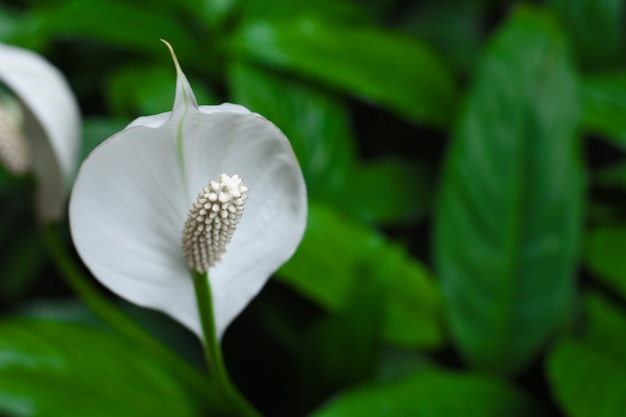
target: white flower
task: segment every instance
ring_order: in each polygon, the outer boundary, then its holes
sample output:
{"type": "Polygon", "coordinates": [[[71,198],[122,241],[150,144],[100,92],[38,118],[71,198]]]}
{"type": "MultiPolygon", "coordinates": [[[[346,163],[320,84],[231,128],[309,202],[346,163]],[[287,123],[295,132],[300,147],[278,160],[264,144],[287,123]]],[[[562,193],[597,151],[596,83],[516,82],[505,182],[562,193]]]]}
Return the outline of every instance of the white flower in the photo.
{"type": "Polygon", "coordinates": [[[223,254],[218,253],[208,271],[211,287],[217,332],[219,336],[259,291],[272,273],[293,254],[303,235],[307,212],[306,189],[300,168],[288,140],[280,130],[269,121],[241,106],[226,103],[218,106],[198,106],[192,91],[172,52],[177,73],[176,95],[173,111],[135,120],[127,128],[103,142],[85,161],[79,171],[70,200],[70,226],[75,245],[84,262],[99,281],[123,298],[140,305],[163,311],[182,323],[198,335],[202,335],[193,284],[181,241],[189,213],[201,192],[222,174],[240,177],[246,185],[247,199],[245,210],[223,254]]]}
{"type": "MultiPolygon", "coordinates": [[[[17,172],[27,169],[33,169],[37,182],[36,206],[39,217],[44,221],[53,221],[63,217],[65,210],[65,201],[75,168],[80,136],[80,115],[76,100],[63,75],[54,67],[40,56],[30,51],[17,47],[0,44],[0,83],[4,84],[12,91],[22,104],[23,125],[23,135],[17,135],[13,125],[8,130],[9,140],[24,137],[28,143],[26,154],[30,161],[19,161],[17,172]]],[[[6,111],[3,111],[3,126],[7,126],[6,111]]],[[[0,130],[0,142],[4,133],[0,130]]],[[[24,155],[23,148],[18,155],[24,155]]]]}

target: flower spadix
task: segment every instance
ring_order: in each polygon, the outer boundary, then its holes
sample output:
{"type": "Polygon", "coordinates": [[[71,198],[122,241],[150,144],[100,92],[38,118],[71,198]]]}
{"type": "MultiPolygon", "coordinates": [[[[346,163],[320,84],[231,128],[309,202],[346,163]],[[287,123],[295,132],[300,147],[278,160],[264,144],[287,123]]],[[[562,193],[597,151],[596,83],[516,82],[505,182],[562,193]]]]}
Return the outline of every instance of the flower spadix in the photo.
{"type": "Polygon", "coordinates": [[[242,179],[236,174],[231,177],[222,173],[216,181],[212,181],[198,194],[198,198],[190,211],[184,228],[182,241],[184,253],[190,269],[203,273],[208,271],[210,266],[214,266],[221,260],[221,256],[226,250],[226,245],[230,242],[236,226],[243,213],[243,207],[246,200],[248,188],[242,184],[242,179]]]}
{"type": "Polygon", "coordinates": [[[267,120],[239,105],[198,106],[187,80],[171,50],[177,73],[176,94],[173,111],[135,120],[125,129],[105,141],[91,153],[79,170],[70,201],[70,223],[73,240],[82,259],[98,280],[120,296],[134,303],[166,312],[201,337],[202,331],[190,269],[200,273],[208,270],[217,332],[220,336],[228,325],[260,290],[271,274],[293,254],[303,235],[307,212],[306,191],[302,173],[289,142],[282,132],[267,120]]]}
{"type": "Polygon", "coordinates": [[[10,171],[19,175],[29,172],[33,172],[37,182],[36,206],[39,217],[44,221],[52,221],[61,218],[65,211],[65,200],[75,168],[79,143],[80,127],[80,115],[76,100],[62,74],[53,66],[37,54],[21,48],[0,44],[0,84],[4,84],[16,99],[19,106],[16,110],[8,100],[0,100],[0,145],[2,164],[10,171]]]}

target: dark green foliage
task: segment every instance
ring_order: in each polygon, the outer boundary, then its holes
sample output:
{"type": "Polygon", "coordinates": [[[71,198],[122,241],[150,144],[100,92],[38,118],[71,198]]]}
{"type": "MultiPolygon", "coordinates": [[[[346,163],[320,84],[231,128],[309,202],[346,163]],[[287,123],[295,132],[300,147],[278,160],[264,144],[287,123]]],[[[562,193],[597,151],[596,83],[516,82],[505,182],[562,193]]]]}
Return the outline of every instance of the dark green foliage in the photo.
{"type": "Polygon", "coordinates": [[[423,122],[441,126],[449,123],[456,110],[456,94],[454,82],[450,69],[428,46],[411,37],[378,30],[377,28],[364,25],[328,28],[324,21],[310,17],[276,21],[248,21],[233,39],[231,45],[237,56],[279,69],[290,70],[356,96],[373,101],[389,108],[404,116],[423,122]],[[390,65],[394,62],[402,62],[402,65],[390,65]]]}
{"type": "Polygon", "coordinates": [[[391,383],[374,384],[356,388],[312,414],[313,417],[356,417],[360,416],[383,417],[402,417],[406,416],[423,417],[465,416],[470,417],[506,417],[538,415],[538,410],[528,398],[522,393],[499,380],[473,374],[458,374],[440,371],[425,371],[391,383]]]}
{"type": "Polygon", "coordinates": [[[626,111],[626,72],[621,72],[595,74],[583,78],[581,85],[581,94],[583,110],[583,123],[587,129],[604,135],[606,139],[611,141],[623,149],[626,142],[626,121],[623,116],[626,111]]]}
{"type": "Polygon", "coordinates": [[[499,373],[511,373],[519,370],[532,358],[563,319],[572,299],[574,272],[582,220],[583,176],[578,153],[579,144],[576,130],[578,119],[576,80],[570,63],[566,41],[549,16],[529,10],[519,10],[502,28],[488,47],[468,97],[449,151],[436,213],[435,255],[444,293],[448,302],[451,329],[457,347],[468,363],[478,368],[499,373]]]}
{"type": "Polygon", "coordinates": [[[609,358],[579,342],[569,341],[563,341],[554,349],[549,358],[548,376],[553,387],[554,394],[569,417],[615,417],[622,416],[626,405],[626,368],[619,367],[609,358]]]}
{"type": "MultiPolygon", "coordinates": [[[[309,215],[305,237],[293,257],[275,273],[275,279],[229,329],[224,340],[228,368],[238,386],[267,417],[450,416],[485,417],[622,417],[626,406],[626,38],[623,0],[553,0],[520,2],[488,0],[322,0],[311,2],[284,0],[20,0],[0,3],[0,41],[33,49],[59,68],[76,94],[83,112],[81,162],[96,146],[137,118],[171,110],[176,74],[160,37],[171,42],[200,104],[240,103],[275,123],[290,139],[308,185],[309,215]]],[[[10,416],[221,416],[213,407],[215,391],[200,395],[164,361],[121,338],[85,308],[52,267],[31,207],[34,177],[15,178],[0,168],[0,414],[10,416]]],[[[126,306],[134,319],[195,367],[201,367],[201,347],[193,335],[160,314],[126,306]]],[[[56,228],[66,233],[68,252],[77,263],[64,219],[56,228]]]]}
{"type": "Polygon", "coordinates": [[[5,321],[0,326],[0,410],[18,416],[130,416],[200,416],[199,409],[180,384],[158,366],[151,357],[133,349],[110,333],[83,326],[22,319],[5,321]]]}
{"type": "Polygon", "coordinates": [[[624,62],[623,56],[624,48],[625,30],[623,18],[625,10],[623,1],[619,0],[547,0],[547,4],[556,12],[570,31],[580,61],[586,68],[602,68],[624,62]]]}

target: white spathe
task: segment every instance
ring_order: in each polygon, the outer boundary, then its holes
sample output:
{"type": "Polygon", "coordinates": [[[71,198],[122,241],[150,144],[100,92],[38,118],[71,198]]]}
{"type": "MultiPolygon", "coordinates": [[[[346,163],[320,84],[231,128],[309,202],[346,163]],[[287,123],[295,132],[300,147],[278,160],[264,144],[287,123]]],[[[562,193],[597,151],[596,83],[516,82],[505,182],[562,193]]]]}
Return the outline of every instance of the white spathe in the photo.
{"type": "Polygon", "coordinates": [[[266,119],[238,105],[198,106],[190,86],[174,57],[177,73],[176,98],[172,112],[137,119],[125,129],[105,141],[91,153],[80,168],[70,199],[70,223],[73,240],[80,256],[96,278],[118,295],[136,304],[166,312],[201,337],[201,328],[192,279],[183,254],[181,239],[188,213],[199,192],[222,173],[240,175],[249,189],[245,211],[220,262],[208,271],[212,293],[216,325],[219,336],[260,290],[272,273],[291,257],[302,238],[306,224],[307,208],[306,188],[301,170],[288,140],[278,128],[266,119]]]}
{"type": "Polygon", "coordinates": [[[0,43],[0,81],[10,88],[23,105],[25,126],[25,135],[28,140],[33,160],[32,164],[37,183],[36,207],[40,219],[46,222],[57,220],[63,217],[65,212],[65,202],[76,165],[80,141],[80,114],[77,102],[64,76],[53,66],[43,58],[32,51],[0,43]]]}

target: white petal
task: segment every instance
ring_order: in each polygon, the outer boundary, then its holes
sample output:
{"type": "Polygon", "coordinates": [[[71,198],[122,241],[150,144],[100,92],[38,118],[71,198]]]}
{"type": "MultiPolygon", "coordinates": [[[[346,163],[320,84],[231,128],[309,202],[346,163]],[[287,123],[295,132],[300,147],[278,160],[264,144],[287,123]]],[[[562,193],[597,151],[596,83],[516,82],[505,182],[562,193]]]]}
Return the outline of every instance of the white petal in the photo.
{"type": "Polygon", "coordinates": [[[73,239],[80,256],[95,276],[106,286],[129,301],[165,312],[201,336],[201,329],[192,281],[183,256],[181,240],[186,217],[198,193],[221,173],[238,174],[249,189],[244,215],[220,263],[209,270],[217,330],[220,336],[232,321],[258,292],[273,272],[293,254],[303,235],[307,211],[306,192],[302,173],[287,138],[272,123],[241,106],[230,104],[198,107],[194,96],[172,53],[177,70],[177,88],[173,112],[137,119],[123,131],[97,147],[81,167],[70,199],[70,222],[73,239]]]}
{"type": "Polygon", "coordinates": [[[198,192],[222,172],[241,175],[249,189],[245,212],[221,263],[209,271],[218,331],[220,335],[261,288],[272,273],[293,254],[302,237],[306,221],[306,193],[301,172],[287,139],[276,127],[266,120],[249,112],[237,113],[227,106],[224,112],[216,106],[210,114],[194,111],[188,114],[183,127],[182,160],[176,150],[177,120],[171,119],[159,128],[134,126],[107,140],[93,152],[80,169],[70,200],[70,220],[73,239],[80,255],[95,276],[114,292],[132,302],[163,311],[181,322],[200,336],[201,330],[192,283],[184,260],[180,241],[186,216],[198,192]]]}
{"type": "Polygon", "coordinates": [[[181,233],[187,213],[186,190],[168,127],[155,128],[136,126],[127,129],[107,140],[97,147],[81,166],[71,195],[69,213],[72,236],[79,254],[96,278],[120,296],[134,303],[166,312],[196,332],[200,332],[193,288],[180,247],[181,233]]]}
{"type": "Polygon", "coordinates": [[[198,192],[221,173],[240,175],[249,190],[244,214],[220,263],[211,269],[209,273],[214,299],[214,306],[218,331],[222,332],[260,290],[272,273],[291,257],[300,242],[305,229],[307,212],[306,189],[300,168],[288,140],[281,131],[261,116],[248,112],[238,113],[227,107],[227,111],[215,111],[209,115],[195,112],[189,114],[184,126],[184,157],[188,190],[187,204],[190,208],[198,192]]]}
{"type": "Polygon", "coordinates": [[[35,170],[40,184],[38,195],[38,211],[43,220],[54,220],[62,217],[65,197],[75,167],[79,144],[80,126],[80,116],[77,103],[63,75],[54,67],[37,54],[21,48],[0,44],[0,79],[16,94],[26,107],[26,133],[32,144],[35,170]]]}
{"type": "Polygon", "coordinates": [[[162,126],[171,116],[171,112],[164,112],[166,113],[161,113],[157,115],[140,117],[136,119],[127,126],[127,128],[138,126],[154,127],[155,128],[162,126]]]}
{"type": "Polygon", "coordinates": [[[244,106],[230,103],[223,103],[220,105],[205,105],[199,106],[199,110],[203,113],[208,114],[216,112],[228,112],[248,114],[252,114],[253,113],[244,106]]]}

